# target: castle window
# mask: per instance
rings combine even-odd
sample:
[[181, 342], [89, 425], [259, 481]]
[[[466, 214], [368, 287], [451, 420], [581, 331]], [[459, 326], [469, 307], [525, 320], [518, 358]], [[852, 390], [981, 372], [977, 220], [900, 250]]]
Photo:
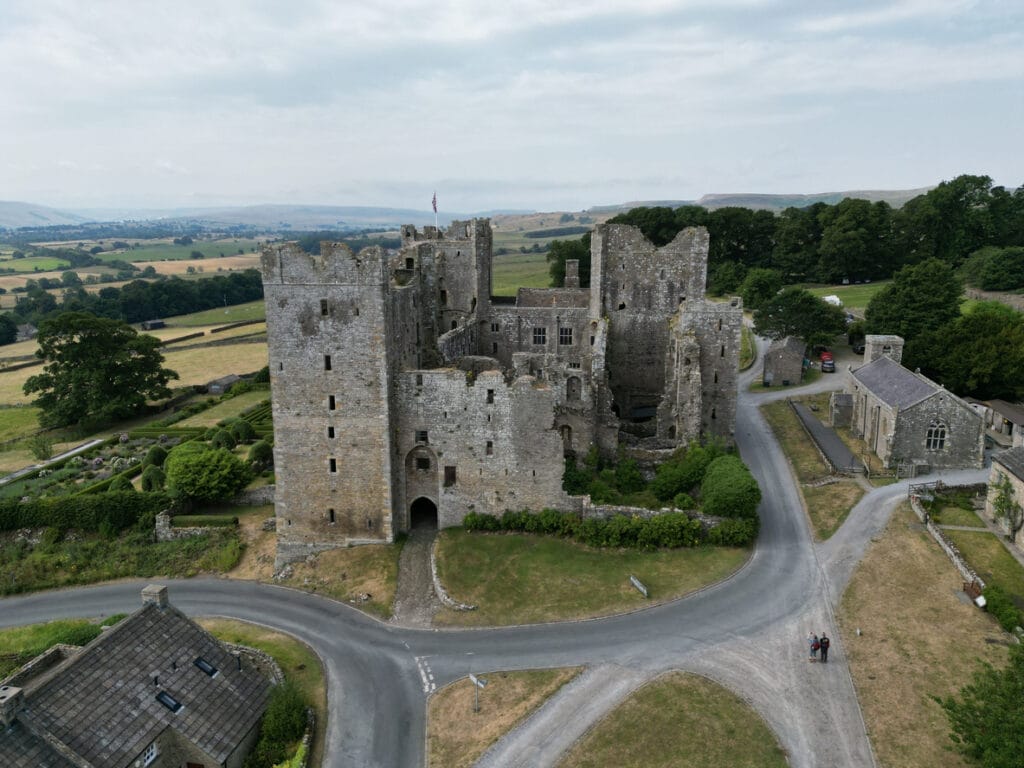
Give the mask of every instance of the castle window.
[[337, 460], [334, 458], [329, 458], [329, 470], [332, 474], [337, 472]]
[[714, 408], [712, 408], [711, 415], [711, 419], [714, 420], [716, 419], [716, 409]]
[[928, 428], [926, 435], [926, 449], [930, 451], [942, 450], [945, 448], [946, 434], [946, 427], [943, 423], [933, 421]]
[[500, 331], [500, 327], [499, 323], [495, 322], [491, 322], [490, 326], [491, 328], [491, 332], [493, 333], [497, 333]]
[[415, 439], [417, 443], [428, 444], [428, 430], [417, 430], [415, 433]]
[[494, 404], [494, 389], [487, 389], [486, 400], [487, 404]]
[[415, 460], [415, 468], [418, 470], [430, 470], [430, 459], [426, 457], [417, 457]]
[[581, 398], [581, 391], [582, 387], [580, 378], [573, 376], [567, 379], [566, 386], [566, 399], [569, 401], [579, 401]]
[[327, 426], [327, 435], [328, 439], [334, 439], [335, 437], [335, 427], [331, 426]]
[[143, 766], [149, 766], [156, 759], [159, 754], [156, 742], [152, 742], [147, 746], [142, 755]]
[[497, 354], [498, 352], [498, 343], [496, 342], [492, 342], [492, 354]]
[[328, 515], [329, 523], [333, 525], [336, 523], [336, 516], [335, 509], [331, 508], [328, 511]]
[[439, 297], [440, 304], [445, 305], [447, 304], [447, 294], [446, 290], [441, 290]]
[[320, 310], [322, 316], [329, 316], [329, 307], [327, 299], [320, 299]]
[[336, 408], [336, 399], [334, 395], [330, 395], [328, 399], [328, 409], [333, 412]]
[[533, 344], [538, 345], [546, 345], [546, 327], [534, 327], [532, 332], [533, 338]]
[[455, 330], [457, 327], [457, 321], [453, 320], [451, 323], [451, 330]]
[[569, 327], [561, 327], [559, 330], [559, 345], [573, 345], [573, 328]]
[[720, 357], [723, 357], [724, 359], [725, 353], [725, 346], [723, 345], [721, 345], [720, 352]]
[[415, 260], [411, 257], [407, 257], [405, 260], [405, 268], [408, 270], [413, 270], [415, 265]]
[[718, 383], [718, 373], [716, 370], [713, 375], [714, 377], [714, 383]]
[[354, 316], [358, 317], [360, 313], [358, 306], [354, 307]]
[[718, 320], [718, 330], [721, 330], [722, 328], [722, 320], [720, 317]]
[[332, 370], [332, 363], [330, 355], [324, 355], [324, 371], [328, 371]]
[[624, 310], [626, 308], [626, 304], [624, 302], [620, 302], [618, 306], [619, 311], [620, 310]]
[[486, 445], [485, 452], [487, 456], [493, 455], [493, 441], [487, 440]]
[[456, 484], [456, 466], [445, 466], [444, 473], [444, 487], [450, 487]]
[[590, 336], [590, 345], [593, 346], [595, 341], [595, 337], [594, 336]]
[[422, 386], [423, 384], [423, 375], [421, 374], [416, 374], [415, 380], [416, 386]]

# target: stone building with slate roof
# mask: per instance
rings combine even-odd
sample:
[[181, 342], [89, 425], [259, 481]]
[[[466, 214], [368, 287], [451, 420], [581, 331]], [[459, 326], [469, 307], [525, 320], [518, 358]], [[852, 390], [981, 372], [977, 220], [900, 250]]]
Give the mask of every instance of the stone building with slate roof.
[[[853, 399], [851, 429], [890, 469], [898, 464], [912, 466], [914, 475], [936, 469], [981, 467], [983, 462], [984, 430], [982, 418], [968, 403], [921, 374], [908, 370], [889, 354], [882, 351], [883, 344], [873, 344], [874, 338], [867, 336], [866, 364], [851, 371], [846, 383], [846, 391]], [[884, 337], [888, 342], [895, 338], [902, 346], [902, 338]]]
[[19, 674], [0, 685], [0, 766], [7, 768], [239, 768], [257, 738], [271, 683], [254, 667], [226, 650], [216, 639], [168, 603], [166, 587], [152, 585], [143, 590], [143, 608], [105, 632], [67, 660], [28, 679]]
[[[1024, 446], [1020, 446], [993, 454], [985, 508], [986, 515], [998, 525], [1009, 535], [1011, 531], [1005, 520], [996, 519], [994, 503], [999, 492], [998, 486], [1006, 481], [1012, 503], [1024, 508]], [[1024, 545], [1024, 528], [1014, 535], [1014, 543], [1019, 546]]]
[[803, 376], [803, 365], [806, 346], [804, 341], [794, 336], [788, 336], [772, 343], [764, 357], [762, 382], [765, 386], [798, 384], [802, 382]]

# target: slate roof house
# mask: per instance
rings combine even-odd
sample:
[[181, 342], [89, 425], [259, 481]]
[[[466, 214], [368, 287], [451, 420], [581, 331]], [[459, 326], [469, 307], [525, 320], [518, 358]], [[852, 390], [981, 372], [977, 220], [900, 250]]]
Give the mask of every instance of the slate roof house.
[[20, 672], [0, 685], [0, 764], [5, 768], [238, 768], [256, 740], [271, 683], [259, 672], [223, 647], [216, 639], [168, 603], [166, 587], [150, 586], [143, 590], [143, 608], [108, 630], [68, 659], [27, 679]]
[[867, 336], [866, 365], [851, 371], [845, 390], [854, 398], [851, 428], [882, 461], [888, 469], [900, 464], [912, 466], [914, 475], [936, 469], [981, 467], [983, 462], [984, 430], [982, 418], [968, 403], [921, 374], [909, 370], [898, 362], [903, 341], [897, 337], [884, 337], [887, 344], [873, 344], [873, 337]]
[[803, 340], [793, 336], [788, 336], [772, 343], [764, 357], [762, 382], [765, 386], [799, 384], [803, 378], [803, 369], [804, 355], [806, 346]]
[[[997, 486], [1006, 480], [1013, 503], [1024, 507], [1024, 446], [1020, 446], [993, 454], [985, 508], [986, 515], [1002, 528], [1005, 534], [1011, 533], [1005, 520], [997, 520], [995, 516], [994, 503], [999, 490]], [[1017, 532], [1014, 543], [1018, 545], [1024, 544], [1024, 529]]]

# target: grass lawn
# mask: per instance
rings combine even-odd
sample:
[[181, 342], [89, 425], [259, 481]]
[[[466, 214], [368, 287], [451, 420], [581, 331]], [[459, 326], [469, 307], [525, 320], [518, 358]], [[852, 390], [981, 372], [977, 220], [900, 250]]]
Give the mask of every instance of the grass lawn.
[[801, 487], [816, 540], [825, 540], [835, 533], [847, 518], [851, 510], [863, 497], [865, 490], [854, 480], [844, 480], [817, 487]]
[[741, 325], [741, 342], [739, 360], [739, 370], [746, 370], [753, 364], [756, 358], [756, 347], [753, 332], [745, 325]]
[[270, 654], [278, 663], [286, 677], [297, 685], [303, 693], [307, 701], [316, 710], [316, 734], [311, 747], [309, 765], [321, 765], [327, 710], [326, 686], [321, 661], [311, 648], [293, 637], [255, 624], [234, 620], [215, 618], [203, 618], [196, 621], [220, 640], [256, 648]]
[[14, 408], [0, 408], [0, 442], [26, 437], [39, 430], [38, 416], [41, 410], [34, 407], [18, 407]]
[[243, 546], [235, 529], [214, 529], [210, 534], [175, 541], [153, 542], [150, 534], [126, 533], [115, 539], [106, 539], [97, 534], [76, 533], [54, 544], [27, 545], [13, 542], [13, 534], [0, 535], [0, 595], [5, 595], [134, 577], [189, 577], [204, 573], [222, 573], [233, 568], [240, 558]]
[[964, 557], [987, 584], [993, 584], [998, 586], [1014, 599], [1018, 606], [1024, 606], [1024, 568], [1008, 553], [997, 535], [986, 530], [978, 532], [946, 529], [944, 532], [960, 550]]
[[[242, 393], [187, 419], [176, 423], [174, 427], [210, 427], [215, 426], [221, 421], [239, 416], [243, 412], [269, 399], [270, 394], [269, 390], [260, 390]], [[246, 446], [247, 450], [251, 446]]]
[[28, 405], [34, 396], [24, 395], [23, 386], [29, 377], [42, 373], [43, 366], [35, 366], [12, 371], [0, 371], [0, 405]]
[[932, 518], [938, 525], [953, 525], [974, 527], [987, 530], [985, 524], [979, 516], [971, 510], [964, 509], [958, 506], [945, 505], [937, 511], [932, 513]]
[[132, 249], [99, 253], [96, 257], [103, 261], [121, 260], [128, 262], [145, 262], [167, 260], [189, 260], [193, 251], [198, 251], [204, 254], [206, 261], [216, 263], [221, 252], [228, 256], [237, 255], [240, 247], [248, 254], [258, 241], [240, 238], [211, 241], [198, 240], [188, 245], [177, 245], [165, 240], [139, 241], [138, 246]]
[[836, 295], [842, 300], [844, 309], [858, 311], [862, 314], [872, 297], [892, 281], [886, 280], [863, 284], [806, 287], [813, 294], [820, 297], [828, 295]]
[[63, 259], [49, 256], [34, 256], [21, 259], [11, 259], [0, 262], [0, 267], [7, 269], [12, 269], [20, 273], [44, 272], [63, 269], [70, 266], [69, 262]]
[[449, 685], [434, 694], [429, 701], [427, 719], [427, 764], [435, 768], [469, 768], [492, 745], [579, 673], [579, 668], [494, 672], [486, 675], [487, 687], [479, 693], [480, 712], [473, 713], [474, 687], [467, 677]]
[[559, 764], [559, 768], [602, 768], [609, 766], [628, 768], [782, 768], [789, 764], [784, 752], [771, 730], [751, 707], [720, 685], [701, 677], [675, 672], [662, 676], [638, 690], [605, 718], [575, 746]]
[[[1005, 664], [1009, 640], [991, 617], [958, 598], [962, 585], [960, 576], [933, 538], [919, 524], [906, 502], [895, 511], [884, 533], [872, 543], [841, 599], [838, 616], [843, 642], [870, 736], [880, 766], [891, 768], [960, 768], [967, 765], [951, 749], [949, 722], [931, 696], [947, 697], [969, 682], [981, 659], [998, 667]], [[864, 632], [859, 638], [855, 633], [856, 627]]]
[[[293, 565], [293, 574], [281, 583], [295, 588], [328, 596], [350, 604], [379, 617], [387, 619], [392, 615], [395, 592], [397, 584], [398, 562], [404, 541], [396, 544], [367, 545], [326, 551]], [[362, 600], [361, 595], [369, 595], [368, 599]]]
[[[227, 374], [243, 374], [257, 371], [268, 364], [268, 355], [266, 341], [261, 342], [243, 343], [212, 347], [196, 347], [184, 349], [167, 348], [164, 353], [165, 366], [177, 372], [180, 378], [171, 384], [176, 387], [203, 384]], [[0, 397], [4, 391], [4, 374], [0, 374]]]
[[14, 627], [0, 630], [0, 679], [4, 678], [36, 656], [44, 652], [56, 644], [83, 645], [100, 634], [102, 626], [114, 624], [120, 619], [121, 615], [105, 618], [102, 622], [83, 619], [58, 620], [46, 623]]
[[[751, 551], [743, 548], [707, 547], [647, 552], [635, 550], [597, 549], [554, 537], [513, 534], [468, 533], [460, 529], [446, 529], [439, 534], [438, 569], [441, 580], [453, 599], [478, 606], [478, 610], [467, 612], [443, 611], [435, 617], [435, 624], [488, 626], [565, 620], [614, 614], [677, 598], [724, 578], [746, 563]], [[628, 580], [634, 574], [647, 586], [652, 599], [644, 599]]]
[[519, 287], [541, 288], [550, 286], [550, 277], [545, 253], [517, 254], [494, 256], [492, 268], [492, 295], [503, 296], [515, 296]]
[[777, 401], [761, 406], [761, 411], [771, 427], [783, 450], [795, 470], [798, 480], [802, 483], [811, 482], [829, 475], [829, 470], [792, 408], [786, 401]]
[[194, 313], [164, 318], [169, 327], [175, 327], [220, 326], [243, 321], [265, 319], [265, 305], [263, 299], [236, 305], [212, 309]]

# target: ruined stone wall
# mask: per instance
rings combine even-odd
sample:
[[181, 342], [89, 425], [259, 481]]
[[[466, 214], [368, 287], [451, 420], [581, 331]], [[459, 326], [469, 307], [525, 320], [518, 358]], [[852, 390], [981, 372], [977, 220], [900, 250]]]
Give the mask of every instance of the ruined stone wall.
[[524, 376], [508, 384], [500, 371], [484, 371], [474, 376], [452, 368], [402, 373], [397, 376], [397, 399], [400, 403], [393, 457], [403, 467], [404, 479], [396, 487], [401, 527], [407, 526], [410, 506], [418, 497], [425, 497], [436, 503], [440, 527], [458, 525], [470, 510], [500, 515], [507, 509], [561, 508], [569, 502], [562, 488], [563, 454], [562, 439], [552, 425], [556, 394], [551, 387]]
[[742, 301], [736, 296], [727, 302], [687, 301], [680, 314], [680, 323], [694, 332], [700, 348], [701, 384], [701, 430], [703, 435], [720, 438], [732, 444], [736, 426], [736, 405], [742, 320]]
[[268, 329], [268, 347], [275, 432], [276, 506], [279, 564], [315, 551], [358, 541], [392, 539], [391, 465], [388, 356], [396, 328], [387, 295], [391, 278], [381, 249], [366, 249], [356, 256], [344, 245], [324, 243], [320, 255], [307, 254], [293, 244], [267, 247], [262, 262]]
[[[480, 327], [478, 354], [493, 356], [507, 367], [512, 367], [512, 356], [519, 351], [538, 355], [545, 354], [570, 363], [578, 363], [582, 368], [589, 360], [594, 327], [586, 307], [558, 307], [497, 305], [492, 306], [488, 317], [481, 320]], [[543, 336], [543, 343], [538, 340], [538, 336]], [[542, 334], [534, 333], [543, 330]]]
[[[901, 411], [897, 419], [889, 458], [901, 461], [923, 460], [933, 469], [980, 468], [983, 464], [984, 431], [981, 417], [963, 401], [946, 391], [941, 391]], [[946, 430], [943, 448], [930, 451], [925, 443], [930, 425], [944, 423]]]

